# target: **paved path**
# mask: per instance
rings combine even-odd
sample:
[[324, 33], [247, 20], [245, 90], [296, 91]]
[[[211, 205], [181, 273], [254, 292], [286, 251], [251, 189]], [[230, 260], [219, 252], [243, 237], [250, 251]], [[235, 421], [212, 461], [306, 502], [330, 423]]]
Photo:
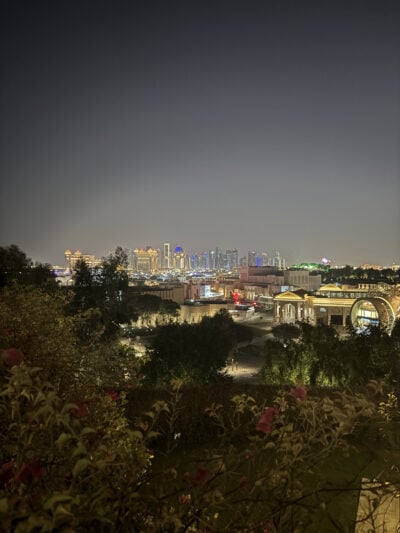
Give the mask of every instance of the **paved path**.
[[235, 358], [236, 363], [227, 367], [228, 374], [232, 376], [235, 381], [240, 381], [250, 383], [262, 383], [260, 379], [256, 375], [259, 371], [263, 365], [263, 361], [261, 357], [259, 357], [248, 355], [236, 355]]

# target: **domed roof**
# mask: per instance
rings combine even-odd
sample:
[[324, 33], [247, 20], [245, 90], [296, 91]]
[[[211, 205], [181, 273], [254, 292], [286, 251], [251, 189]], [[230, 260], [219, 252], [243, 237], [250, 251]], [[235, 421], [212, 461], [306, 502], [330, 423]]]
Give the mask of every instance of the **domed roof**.
[[72, 253], [70, 249], [68, 249], [63, 253], [66, 255], [71, 255]]
[[180, 246], [176, 246], [175, 251], [174, 249], [174, 253], [181, 253], [183, 252], [183, 248]]

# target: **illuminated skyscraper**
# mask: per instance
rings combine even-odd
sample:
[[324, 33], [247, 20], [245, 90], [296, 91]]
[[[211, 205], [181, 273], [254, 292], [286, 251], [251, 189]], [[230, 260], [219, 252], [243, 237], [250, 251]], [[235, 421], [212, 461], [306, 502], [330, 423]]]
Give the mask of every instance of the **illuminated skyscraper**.
[[238, 267], [239, 261], [238, 254], [238, 250], [235, 248], [231, 250], [226, 250], [225, 259], [225, 267], [227, 270], [231, 270]]
[[287, 267], [287, 263], [286, 259], [280, 256], [280, 252], [276, 250], [275, 255], [272, 259], [272, 266], [273, 266], [279, 269], [284, 269]]
[[171, 267], [171, 256], [170, 243], [164, 243], [163, 246], [163, 262], [162, 264], [163, 268], [168, 269], [172, 268]]
[[182, 271], [186, 269], [187, 266], [186, 255], [181, 246], [176, 246], [176, 247], [173, 254], [173, 268], [177, 269]]

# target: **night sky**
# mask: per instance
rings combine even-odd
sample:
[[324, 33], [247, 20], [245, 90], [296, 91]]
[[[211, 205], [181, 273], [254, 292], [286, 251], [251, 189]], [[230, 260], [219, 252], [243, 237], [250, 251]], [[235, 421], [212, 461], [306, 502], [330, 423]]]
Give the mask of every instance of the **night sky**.
[[3, 1], [1, 9], [0, 157], [1, 164], [0, 245], [16, 244], [35, 260], [61, 264], [66, 247], [105, 256], [118, 245], [129, 247], [159, 246], [164, 242], [180, 244], [189, 252], [220, 246], [223, 250], [237, 247], [242, 256], [249, 250], [279, 251], [292, 262], [330, 258], [334, 264], [400, 263], [400, 1], [220, 1], [191, 0], [93, 1]]

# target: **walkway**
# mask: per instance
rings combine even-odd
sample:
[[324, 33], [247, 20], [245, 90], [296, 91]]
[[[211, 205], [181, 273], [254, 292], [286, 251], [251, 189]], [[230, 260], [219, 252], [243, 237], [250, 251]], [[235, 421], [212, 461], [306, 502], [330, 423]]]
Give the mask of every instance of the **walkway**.
[[257, 374], [263, 365], [263, 361], [262, 357], [253, 356], [249, 355], [236, 355], [234, 365], [229, 365], [226, 369], [228, 374], [232, 376], [235, 381], [239, 381], [249, 383], [262, 383], [260, 379], [257, 376]]

